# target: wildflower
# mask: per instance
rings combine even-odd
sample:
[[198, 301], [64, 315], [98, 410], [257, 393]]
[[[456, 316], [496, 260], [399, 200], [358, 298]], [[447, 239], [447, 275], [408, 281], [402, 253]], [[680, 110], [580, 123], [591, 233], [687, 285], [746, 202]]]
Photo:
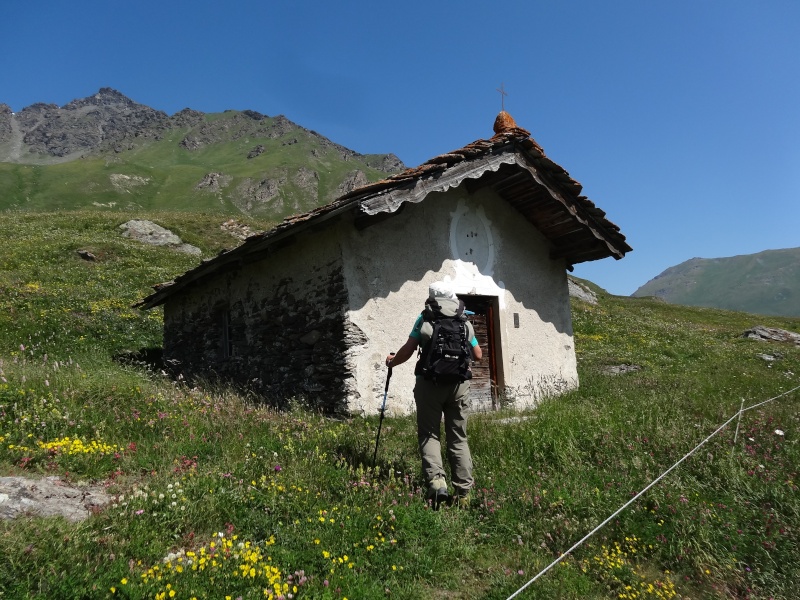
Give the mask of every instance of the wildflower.
[[283, 469], [282, 468], [279, 464], [277, 466], [276, 464], [274, 468], [275, 472], [279, 472]]
[[775, 434], [779, 436], [783, 436], [785, 435], [783, 430], [779, 429], [776, 429], [774, 432]]

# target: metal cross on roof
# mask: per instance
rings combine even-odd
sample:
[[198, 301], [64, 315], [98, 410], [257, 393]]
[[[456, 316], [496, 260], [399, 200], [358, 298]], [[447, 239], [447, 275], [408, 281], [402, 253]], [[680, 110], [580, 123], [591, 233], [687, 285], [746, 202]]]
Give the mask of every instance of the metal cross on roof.
[[501, 94], [501, 110], [504, 111], [504, 101], [505, 97], [509, 94], [504, 90], [504, 86], [502, 82], [500, 88], [495, 89]]

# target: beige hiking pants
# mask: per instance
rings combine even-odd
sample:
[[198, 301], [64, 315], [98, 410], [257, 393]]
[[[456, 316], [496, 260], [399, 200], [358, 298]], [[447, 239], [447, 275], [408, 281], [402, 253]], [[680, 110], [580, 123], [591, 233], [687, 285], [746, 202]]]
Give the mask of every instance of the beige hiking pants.
[[414, 391], [417, 413], [418, 441], [424, 475], [428, 486], [435, 477], [446, 478], [442, 460], [440, 438], [442, 415], [444, 415], [447, 457], [450, 468], [453, 487], [455, 495], [465, 495], [473, 485], [472, 468], [472, 461], [467, 439], [467, 417], [465, 412], [469, 405], [469, 383], [438, 385], [422, 378], [417, 378]]

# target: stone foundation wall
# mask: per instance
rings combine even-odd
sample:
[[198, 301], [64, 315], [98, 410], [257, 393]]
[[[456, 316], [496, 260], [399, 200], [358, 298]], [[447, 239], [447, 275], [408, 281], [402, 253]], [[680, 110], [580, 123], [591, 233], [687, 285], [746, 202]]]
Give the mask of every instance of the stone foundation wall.
[[[294, 399], [329, 413], [346, 412], [347, 389], [352, 387], [346, 344], [361, 335], [347, 320], [347, 292], [340, 261], [335, 261], [297, 271], [298, 277], [287, 276], [288, 267], [278, 274], [273, 267], [267, 272], [267, 263], [252, 266], [218, 279], [213, 287], [194, 290], [168, 302], [165, 311], [164, 348], [166, 361], [191, 381], [201, 379], [230, 383], [253, 392], [275, 405], [285, 406]], [[280, 262], [273, 255], [269, 263]]]

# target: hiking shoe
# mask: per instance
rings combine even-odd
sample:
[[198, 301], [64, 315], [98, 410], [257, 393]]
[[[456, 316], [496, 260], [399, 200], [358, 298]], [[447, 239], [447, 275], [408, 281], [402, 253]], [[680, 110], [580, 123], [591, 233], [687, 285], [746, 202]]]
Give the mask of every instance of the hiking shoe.
[[453, 504], [456, 508], [461, 509], [469, 509], [471, 502], [471, 495], [468, 491], [466, 494], [460, 495], [456, 495], [453, 499]]
[[429, 486], [426, 498], [432, 502], [432, 506], [434, 510], [438, 510], [439, 506], [443, 503], [445, 503], [449, 500], [449, 496], [446, 481], [443, 477], [435, 477], [431, 482]]

